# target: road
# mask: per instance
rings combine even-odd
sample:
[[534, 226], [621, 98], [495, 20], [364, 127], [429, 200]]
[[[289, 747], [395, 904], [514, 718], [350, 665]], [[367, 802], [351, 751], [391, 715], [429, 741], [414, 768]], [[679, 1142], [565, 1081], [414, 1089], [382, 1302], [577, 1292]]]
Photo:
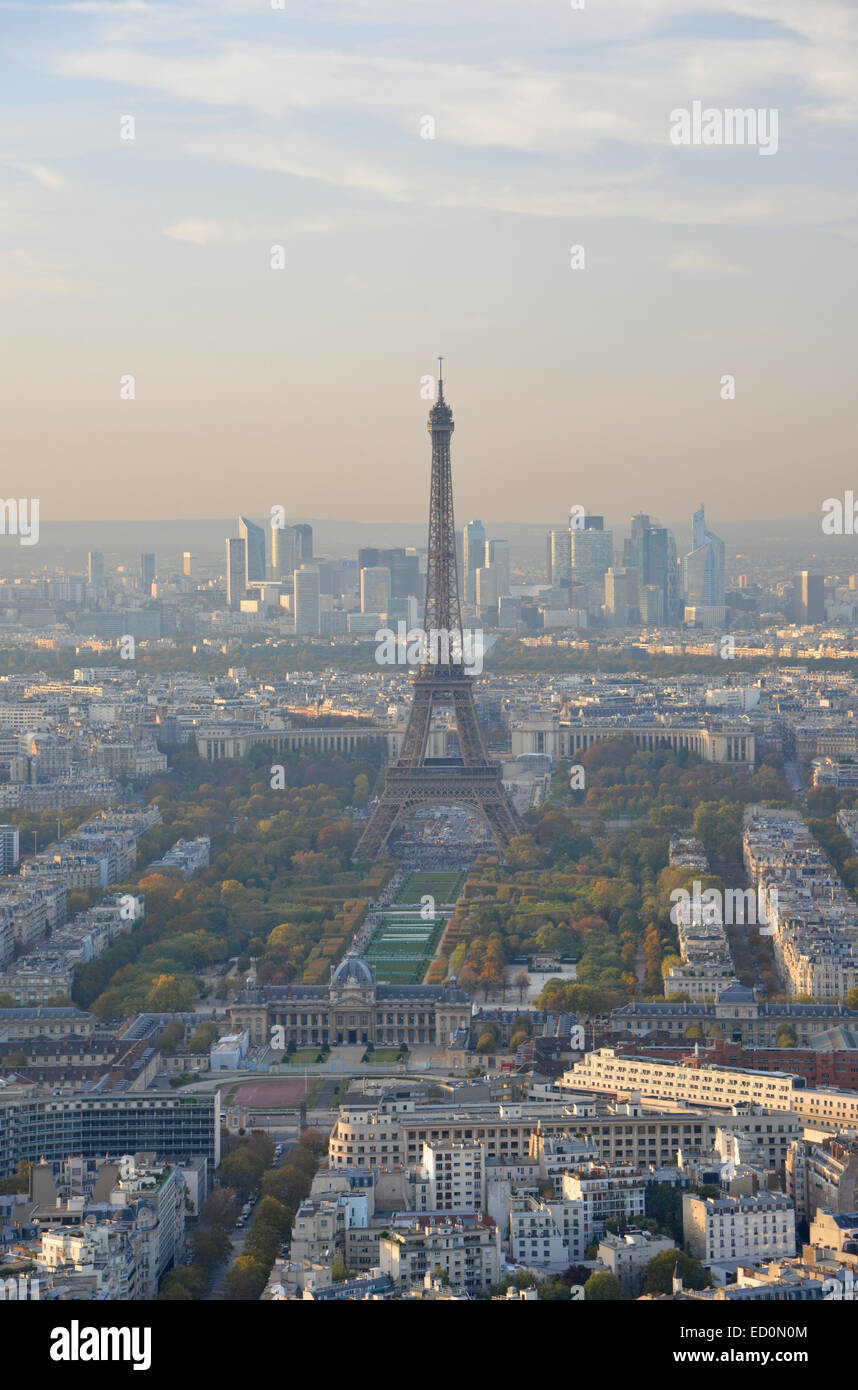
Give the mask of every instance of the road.
[[[213, 1276], [211, 1285], [204, 1299], [210, 1301], [222, 1300], [225, 1294], [227, 1273], [234, 1260], [243, 1253], [244, 1246], [256, 1209], [255, 1202], [243, 1229], [234, 1229], [228, 1233], [231, 1244], [231, 1251], [227, 1259], [218, 1266]], [[289, 1153], [297, 1147], [297, 1141], [285, 1141], [283, 1147], [283, 1152], [270, 1167], [276, 1168], [282, 1165]]]
[[799, 764], [795, 762], [785, 762], [784, 767], [785, 778], [790, 788], [802, 806], [806, 806], [807, 792]]

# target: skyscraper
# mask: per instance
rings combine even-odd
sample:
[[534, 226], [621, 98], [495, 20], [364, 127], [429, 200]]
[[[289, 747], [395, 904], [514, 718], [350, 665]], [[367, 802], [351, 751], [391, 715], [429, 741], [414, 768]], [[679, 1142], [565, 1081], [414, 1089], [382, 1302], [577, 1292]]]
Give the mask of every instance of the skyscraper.
[[796, 623], [811, 624], [821, 622], [825, 620], [824, 578], [821, 574], [813, 573], [805, 569], [797, 574], [794, 583], [794, 614]]
[[361, 612], [382, 614], [388, 611], [391, 595], [391, 571], [385, 566], [363, 567], [360, 572], [360, 598]]
[[149, 594], [155, 580], [156, 564], [156, 559], [154, 553], [143, 553], [141, 556], [141, 582], [143, 590]]
[[[674, 622], [678, 616], [680, 580], [675, 541], [671, 533], [665, 528], [653, 523], [649, 517], [640, 515], [633, 518], [630, 542], [624, 549], [627, 567], [633, 563], [637, 566], [641, 616], [647, 622]], [[653, 618], [654, 604], [651, 594], [644, 601], [644, 590], [656, 589], [661, 593], [660, 619]]]
[[572, 560], [571, 557], [572, 531], [568, 528], [549, 531], [550, 580], [552, 587], [569, 592], [571, 601]]
[[476, 600], [476, 570], [484, 566], [486, 539], [483, 524], [480, 520], [472, 520], [464, 526], [463, 534], [464, 599], [466, 603], [474, 604]]
[[195, 577], [197, 573], [198, 559], [198, 555], [186, 550], [183, 554], [183, 574], [187, 577]]
[[307, 563], [313, 559], [313, 530], [309, 524], [297, 524], [292, 528], [296, 538], [297, 559], [302, 563]]
[[294, 609], [296, 634], [311, 635], [318, 635], [320, 631], [320, 575], [317, 569], [303, 567], [294, 571]]
[[235, 610], [239, 610], [241, 601], [246, 595], [246, 544], [244, 538], [228, 538], [226, 542], [226, 601], [229, 608]]
[[571, 558], [571, 601], [573, 607], [584, 607], [583, 596], [579, 591], [586, 590], [587, 600], [586, 605], [592, 611], [596, 611], [601, 605], [606, 574], [613, 562], [613, 533], [603, 529], [603, 517], [587, 516], [583, 518], [583, 527], [578, 526], [572, 527], [570, 532]]
[[103, 587], [105, 580], [105, 569], [103, 556], [101, 552], [95, 551], [88, 552], [88, 580], [89, 584], [95, 587]]
[[276, 580], [290, 580], [299, 562], [298, 551], [298, 540], [295, 527], [288, 525], [279, 527], [272, 522], [271, 531], [271, 579]]
[[492, 566], [478, 568], [475, 577], [475, 602], [479, 609], [496, 610], [499, 598], [498, 585], [499, 572]]
[[723, 541], [708, 530], [705, 523], [703, 504], [692, 517], [692, 550], [682, 558], [682, 589], [684, 602], [689, 605], [723, 605], [725, 601], [725, 549]]
[[358, 572], [366, 568], [386, 567], [390, 573], [390, 597], [400, 599], [418, 595], [420, 587], [419, 558], [415, 549], [363, 547], [358, 551]]
[[605, 604], [608, 623], [612, 626], [623, 627], [628, 625], [632, 614], [638, 607], [637, 573], [635, 569], [623, 568], [609, 568], [605, 576]]
[[245, 542], [245, 587], [266, 581], [265, 533], [262, 527], [242, 516], [238, 520], [239, 537]]
[[623, 565], [627, 568], [638, 568], [640, 563], [640, 544], [642, 535], [650, 527], [650, 517], [646, 514], [637, 514], [631, 518], [629, 537], [624, 541]]
[[486, 563], [497, 573], [498, 597], [509, 595], [511, 570], [510, 563], [510, 547], [507, 539], [496, 539], [488, 542], [486, 548]]

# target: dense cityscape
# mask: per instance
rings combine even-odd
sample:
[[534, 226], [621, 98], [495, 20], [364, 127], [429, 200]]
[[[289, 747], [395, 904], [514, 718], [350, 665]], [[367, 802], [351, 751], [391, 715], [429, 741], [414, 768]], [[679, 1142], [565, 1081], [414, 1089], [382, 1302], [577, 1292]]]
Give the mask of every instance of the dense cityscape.
[[[0, 973], [0, 1205], [4, 1300], [55, 1301], [854, 1301], [858, 1242], [858, 816], [855, 575], [804, 569], [785, 581], [782, 564], [731, 553], [697, 510], [687, 550], [649, 515], [633, 516], [623, 537], [580, 507], [548, 534], [541, 582], [478, 520], [454, 527], [451, 484], [452, 414], [440, 375], [430, 416], [430, 544], [317, 556], [311, 524], [238, 518], [222, 562], [144, 552], [138, 566], [89, 551], [86, 573], [38, 570], [4, 584], [2, 598]], [[454, 639], [443, 652], [418, 638], [442, 630]]]
[[631, 1373], [742, 1364], [823, 1374], [848, 1345], [835, 1304], [858, 1302], [858, 496], [852, 472], [858, 11], [846, 0], [805, 7], [777, 0], [570, 0], [439, 0], [427, 7], [325, 0], [30, 0], [1, 7], [6, 141], [0, 163], [0, 289], [6, 480], [0, 504], [0, 1323], [29, 1373], [83, 1362], [165, 1375], [182, 1355], [202, 1384], [280, 1367], [282, 1304], [359, 1304], [565, 1302], [582, 1307], [568, 1364]]

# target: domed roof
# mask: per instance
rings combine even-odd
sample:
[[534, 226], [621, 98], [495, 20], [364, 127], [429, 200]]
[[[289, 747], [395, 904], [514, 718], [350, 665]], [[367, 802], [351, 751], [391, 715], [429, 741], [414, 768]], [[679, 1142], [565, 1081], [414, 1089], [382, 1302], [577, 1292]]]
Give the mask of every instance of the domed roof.
[[331, 985], [341, 987], [346, 986], [371, 987], [374, 983], [373, 972], [364, 960], [355, 952], [350, 952], [334, 970], [332, 974]]

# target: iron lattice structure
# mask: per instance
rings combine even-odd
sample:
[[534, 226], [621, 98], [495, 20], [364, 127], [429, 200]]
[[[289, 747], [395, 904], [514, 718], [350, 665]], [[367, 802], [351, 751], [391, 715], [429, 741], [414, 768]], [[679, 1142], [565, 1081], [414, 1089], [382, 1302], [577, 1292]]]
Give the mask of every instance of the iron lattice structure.
[[[399, 757], [387, 771], [386, 784], [357, 845], [354, 858], [380, 855], [399, 819], [422, 806], [445, 804], [465, 805], [475, 808], [502, 851], [522, 827], [502, 785], [500, 768], [489, 761], [474, 702], [472, 681], [466, 670], [459, 594], [450, 454], [450, 441], [454, 426], [452, 412], [443, 395], [443, 381], [439, 370], [438, 396], [429, 413], [427, 428], [433, 440], [424, 625], [428, 659], [418, 667], [413, 680], [413, 700]], [[459, 758], [426, 758], [433, 713], [443, 707], [452, 708], [458, 736]], [[432, 634], [446, 634], [447, 641], [433, 641]]]

